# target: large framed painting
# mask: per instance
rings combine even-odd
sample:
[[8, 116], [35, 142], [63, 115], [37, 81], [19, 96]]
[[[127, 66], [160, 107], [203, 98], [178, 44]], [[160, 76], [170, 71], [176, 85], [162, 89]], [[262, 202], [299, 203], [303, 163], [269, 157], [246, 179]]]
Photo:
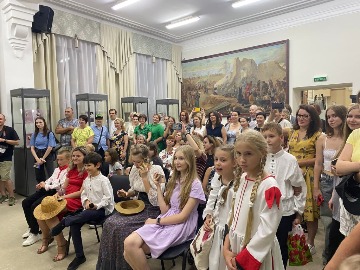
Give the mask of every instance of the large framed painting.
[[182, 61], [183, 73], [183, 82], [181, 95], [182, 109], [190, 111], [194, 108], [199, 107], [204, 108], [206, 112], [217, 111], [225, 115], [232, 111], [236, 110], [242, 113], [248, 113], [250, 105], [255, 104], [262, 107], [267, 111], [271, 109], [271, 103], [276, 103], [281, 102], [288, 103], [289, 95], [289, 40], [281, 41], [257, 46], [189, 60]]

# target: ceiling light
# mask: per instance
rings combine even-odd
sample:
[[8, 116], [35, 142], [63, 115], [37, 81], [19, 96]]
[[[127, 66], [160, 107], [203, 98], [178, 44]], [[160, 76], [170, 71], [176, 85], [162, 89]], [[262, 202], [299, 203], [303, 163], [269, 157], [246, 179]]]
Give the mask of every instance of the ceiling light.
[[238, 8], [246, 5], [251, 4], [260, 0], [240, 0], [242, 1], [234, 2], [232, 5], [233, 8]]
[[165, 27], [168, 29], [170, 29], [181, 26], [198, 21], [200, 18], [199, 16], [193, 17], [195, 16], [189, 16], [176, 21], [172, 22]]
[[113, 6], [112, 7], [113, 10], [117, 10], [121, 8], [125, 7], [134, 3], [140, 0], [126, 0], [121, 2], [120, 2], [117, 4]]

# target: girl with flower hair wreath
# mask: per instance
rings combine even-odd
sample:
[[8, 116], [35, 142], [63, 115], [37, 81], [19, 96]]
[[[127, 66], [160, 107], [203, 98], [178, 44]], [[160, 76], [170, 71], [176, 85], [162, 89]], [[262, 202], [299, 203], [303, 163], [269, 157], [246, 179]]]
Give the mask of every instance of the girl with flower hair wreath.
[[225, 238], [224, 243], [223, 252], [227, 268], [230, 270], [242, 269], [249, 270], [266, 270], [270, 269], [277, 270], [284, 270], [279, 244], [276, 238], [276, 232], [282, 216], [281, 193], [275, 178], [264, 171], [267, 153], [267, 144], [261, 133], [251, 130], [241, 134], [237, 137], [235, 145], [235, 156], [238, 166], [235, 173], [234, 188], [235, 197], [231, 198], [232, 202], [232, 209], [229, 216], [228, 226], [229, 231]]

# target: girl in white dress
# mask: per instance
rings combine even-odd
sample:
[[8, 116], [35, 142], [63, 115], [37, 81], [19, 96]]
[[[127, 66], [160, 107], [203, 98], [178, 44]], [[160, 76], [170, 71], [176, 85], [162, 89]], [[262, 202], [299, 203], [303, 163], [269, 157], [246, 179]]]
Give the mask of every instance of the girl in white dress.
[[234, 185], [235, 199], [233, 200], [228, 223], [230, 229], [225, 239], [223, 248], [226, 265], [229, 270], [243, 269], [248, 270], [284, 270], [279, 244], [276, 238], [276, 232], [282, 216], [281, 193], [274, 177], [266, 173], [264, 169], [267, 153], [267, 144], [261, 133], [251, 130], [239, 135], [236, 140], [235, 147], [235, 156], [237, 164], [240, 168], [236, 171]]
[[233, 182], [236, 163], [234, 155], [234, 145], [225, 145], [216, 148], [215, 152], [214, 165], [216, 172], [211, 184], [211, 190], [207, 204], [203, 214], [206, 218], [204, 224], [204, 228], [207, 232], [211, 230], [210, 226], [212, 222], [214, 225], [215, 231], [211, 250], [209, 256], [209, 270], [225, 269], [226, 265], [223, 255], [223, 244], [225, 225], [227, 221], [229, 213], [231, 209], [231, 205], [233, 194]]

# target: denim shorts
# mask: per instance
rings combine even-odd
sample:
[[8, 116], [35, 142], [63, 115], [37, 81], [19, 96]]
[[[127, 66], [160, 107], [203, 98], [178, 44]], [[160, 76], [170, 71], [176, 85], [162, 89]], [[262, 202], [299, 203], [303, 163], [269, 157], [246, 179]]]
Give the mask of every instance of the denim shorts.
[[322, 173], [320, 179], [320, 188], [324, 201], [320, 207], [320, 216], [325, 216], [332, 217], [332, 212], [330, 208], [329, 209], [328, 204], [332, 196], [333, 188], [333, 183], [335, 180], [336, 176], [332, 176]]

